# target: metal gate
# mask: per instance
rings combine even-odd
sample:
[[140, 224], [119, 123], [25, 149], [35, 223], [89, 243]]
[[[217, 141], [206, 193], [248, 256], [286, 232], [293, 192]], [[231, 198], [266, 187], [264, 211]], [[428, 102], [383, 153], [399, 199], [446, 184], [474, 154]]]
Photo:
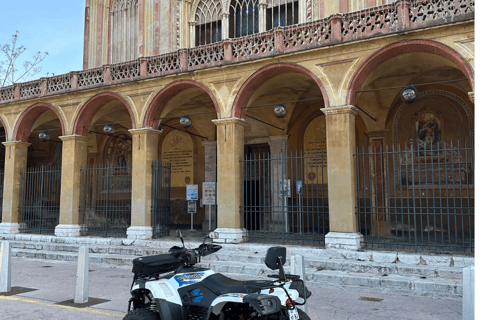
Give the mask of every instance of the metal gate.
[[81, 191], [79, 211], [82, 228], [82, 235], [112, 237], [126, 237], [126, 232], [131, 223], [131, 202], [132, 180], [132, 169], [131, 164], [126, 164], [120, 165], [107, 163], [94, 165], [81, 169]]
[[306, 153], [298, 152], [287, 154], [282, 151], [276, 156], [271, 156], [267, 153], [248, 155], [241, 162], [243, 180], [243, 199], [240, 211], [244, 218], [244, 225], [247, 230], [247, 240], [252, 242], [312, 245], [325, 246], [325, 235], [328, 231], [328, 200], [327, 187], [326, 154], [316, 151]]
[[49, 234], [54, 234], [55, 228], [59, 222], [60, 201], [61, 179], [61, 169], [56, 166], [42, 166], [38, 167], [32, 167], [21, 170], [21, 177], [19, 215], [19, 233]]
[[153, 238], [158, 238], [168, 236], [170, 231], [170, 198], [171, 176], [171, 164], [156, 160], [152, 163], [152, 216]]
[[3, 199], [4, 181], [4, 170], [2, 169], [0, 169], [0, 224], [2, 221], [3, 203]]
[[357, 211], [360, 230], [364, 237], [364, 246], [369, 249], [399, 249], [407, 251], [444, 253], [457, 252], [473, 254], [474, 245], [474, 145], [448, 143], [417, 147], [411, 141], [410, 145], [383, 148], [379, 145], [367, 150], [357, 151], [356, 157], [357, 171]]

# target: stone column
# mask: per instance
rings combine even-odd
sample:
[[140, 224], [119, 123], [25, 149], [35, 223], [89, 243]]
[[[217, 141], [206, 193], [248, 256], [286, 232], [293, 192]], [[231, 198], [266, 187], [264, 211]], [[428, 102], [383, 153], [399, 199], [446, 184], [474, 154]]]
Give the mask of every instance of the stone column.
[[27, 150], [30, 143], [20, 142], [2, 142], [5, 146], [5, 163], [3, 201], [3, 211], [2, 222], [0, 225], [0, 234], [4, 234], [19, 233], [19, 198], [21, 183], [21, 170], [26, 168], [27, 160]]
[[153, 234], [151, 209], [152, 205], [152, 162], [158, 158], [158, 142], [161, 131], [150, 128], [143, 128], [139, 129], [132, 129], [128, 131], [132, 134], [132, 201], [131, 226], [127, 230], [127, 237], [130, 239], [151, 239]]
[[81, 229], [80, 224], [80, 214], [79, 210], [81, 190], [81, 168], [85, 167], [87, 163], [87, 145], [88, 137], [81, 135], [69, 135], [59, 137], [62, 141], [62, 160], [61, 183], [60, 206], [60, 215], [59, 224], [55, 229], [55, 235], [59, 236], [68, 237], [80, 236]]
[[373, 199], [371, 199], [372, 213], [375, 212], [372, 217], [374, 219], [367, 218], [367, 223], [372, 222], [373, 220], [372, 233], [373, 236], [381, 236], [390, 237], [390, 228], [388, 216], [382, 207], [385, 207], [385, 203], [389, 200], [385, 196], [386, 186], [387, 180], [384, 174], [388, 174], [388, 168], [385, 168], [385, 161], [380, 152], [385, 150], [384, 141], [388, 131], [381, 130], [383, 131], [375, 131], [365, 132], [369, 140], [370, 153], [375, 153], [370, 159], [370, 168], [372, 183], [369, 187], [371, 187]]
[[324, 108], [320, 110], [326, 115], [326, 127], [327, 153], [329, 210], [330, 230], [325, 239], [327, 248], [337, 248], [359, 250], [362, 236], [358, 231], [358, 225], [355, 216], [355, 162], [353, 157], [355, 150], [355, 117], [358, 112], [357, 108], [348, 105], [346, 106]]
[[223, 13], [222, 16], [222, 40], [228, 39], [229, 37], [229, 14], [227, 13]]
[[475, 92], [468, 92], [468, 96], [471, 102], [474, 103], [474, 98]]
[[[203, 144], [205, 151], [205, 177], [204, 182], [217, 182], [216, 175], [216, 153], [217, 141], [205, 141], [201, 143]], [[208, 230], [209, 222], [209, 213], [205, 206], [205, 218], [202, 229], [204, 230]], [[217, 223], [215, 213], [215, 206], [213, 205], [211, 209], [211, 215], [212, 223], [211, 221], [212, 228], [216, 228], [215, 227]]]
[[[268, 143], [270, 147], [270, 159], [276, 159], [271, 161], [271, 201], [273, 208], [270, 218], [271, 219], [269, 229], [273, 232], [278, 232], [289, 231], [288, 225], [283, 226], [283, 221], [288, 222], [288, 211], [282, 208], [287, 206], [287, 198], [283, 196], [281, 191], [283, 190], [282, 182], [287, 179], [286, 165], [283, 166], [283, 176], [282, 178], [281, 153], [282, 152], [285, 159], [287, 152], [287, 147], [288, 135], [281, 135], [279, 136], [271, 136]], [[281, 215], [285, 215], [285, 218]]]
[[190, 21], [189, 24], [189, 37], [190, 41], [189, 46], [190, 48], [194, 48], [195, 46], [195, 40], [196, 36], [195, 27], [195, 21]]
[[267, 25], [267, 20], [266, 16], [267, 4], [265, 1], [266, 0], [261, 0], [259, 4], [258, 20], [259, 26], [259, 32], [261, 33], [266, 31]]
[[217, 127], [217, 166], [218, 170], [217, 183], [218, 228], [214, 231], [219, 235], [215, 241], [225, 243], [236, 243], [243, 242], [246, 235], [246, 231], [243, 225], [243, 218], [240, 213], [240, 207], [242, 199], [242, 190], [243, 180], [241, 166], [240, 162], [243, 158], [244, 152], [244, 129], [247, 123], [245, 120], [236, 118], [211, 120]]

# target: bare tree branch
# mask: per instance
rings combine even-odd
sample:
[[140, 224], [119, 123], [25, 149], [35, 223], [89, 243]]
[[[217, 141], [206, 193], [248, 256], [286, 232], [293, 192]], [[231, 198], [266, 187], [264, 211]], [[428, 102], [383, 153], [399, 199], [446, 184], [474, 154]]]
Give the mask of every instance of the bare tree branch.
[[39, 50], [34, 56], [32, 61], [23, 61], [23, 68], [18, 75], [19, 70], [17, 68], [17, 60], [26, 49], [23, 45], [17, 47], [17, 43], [19, 31], [17, 30], [13, 36], [12, 34], [12, 43], [10, 44], [0, 45], [0, 55], [2, 52], [6, 59], [6, 61], [0, 60], [0, 88], [6, 86], [15, 84], [15, 83], [27, 81], [32, 77], [42, 71], [39, 65], [47, 56], [48, 52], [41, 53]]

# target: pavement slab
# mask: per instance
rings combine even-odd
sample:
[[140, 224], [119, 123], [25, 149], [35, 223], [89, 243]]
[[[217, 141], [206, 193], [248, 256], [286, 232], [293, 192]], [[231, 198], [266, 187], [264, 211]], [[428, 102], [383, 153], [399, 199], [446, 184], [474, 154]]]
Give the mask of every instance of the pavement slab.
[[[129, 297], [129, 291], [132, 281], [131, 266], [112, 266], [91, 263], [89, 267], [89, 300], [102, 302], [81, 308], [72, 307], [63, 302], [74, 298], [75, 290], [76, 270], [77, 266], [76, 262], [66, 261], [43, 260], [20, 258], [12, 258], [12, 287], [23, 287], [37, 290], [22, 293], [11, 296], [0, 296], [0, 319], [39, 320], [47, 319], [51, 320], [70, 319], [83, 320], [120, 319], [126, 314]], [[313, 283], [308, 283], [309, 288], [313, 293], [307, 304], [308, 312], [312, 320], [363, 320], [406, 319], [419, 320], [423, 319], [448, 320], [462, 320], [462, 302], [461, 298], [447, 299], [440, 299], [428, 297], [397, 294], [384, 294], [377, 292], [360, 292], [339, 288], [325, 288]], [[244, 275], [227, 274], [242, 281], [248, 278]]]

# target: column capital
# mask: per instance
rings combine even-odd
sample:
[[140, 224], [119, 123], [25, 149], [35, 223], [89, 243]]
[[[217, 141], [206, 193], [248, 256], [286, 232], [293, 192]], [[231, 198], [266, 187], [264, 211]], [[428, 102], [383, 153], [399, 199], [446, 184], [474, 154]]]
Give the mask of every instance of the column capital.
[[204, 147], [215, 146], [216, 148], [217, 142], [217, 141], [203, 141], [201, 142]]
[[275, 142], [279, 141], [284, 142], [288, 141], [288, 139], [289, 135], [278, 135], [276, 136], [271, 136], [269, 137], [271, 141], [271, 142]]
[[475, 92], [471, 91], [473, 92], [468, 92], [468, 96], [471, 102], [474, 103], [474, 100]]
[[359, 109], [354, 106], [350, 105], [345, 105], [347, 106], [338, 106], [326, 108], [321, 108], [320, 110], [326, 115], [346, 114], [351, 114], [354, 116], [358, 115]]
[[74, 141], [86, 141], [90, 140], [90, 138], [86, 136], [82, 135], [75, 135], [77, 134], [73, 135], [59, 136], [59, 137], [63, 142]]
[[31, 143], [20, 141], [8, 141], [6, 142], [2, 142], [3, 145], [7, 147], [16, 146], [22, 146], [26, 148], [31, 145]]
[[144, 127], [146, 128], [131, 129], [127, 130], [133, 135], [139, 135], [152, 134], [160, 136], [159, 135], [164, 131], [162, 130], [158, 130], [148, 127]]
[[214, 123], [218, 128], [218, 126], [229, 125], [239, 125], [245, 127], [246, 127], [248, 123], [247, 122], [246, 120], [234, 117], [233, 118], [215, 119], [211, 121]]

